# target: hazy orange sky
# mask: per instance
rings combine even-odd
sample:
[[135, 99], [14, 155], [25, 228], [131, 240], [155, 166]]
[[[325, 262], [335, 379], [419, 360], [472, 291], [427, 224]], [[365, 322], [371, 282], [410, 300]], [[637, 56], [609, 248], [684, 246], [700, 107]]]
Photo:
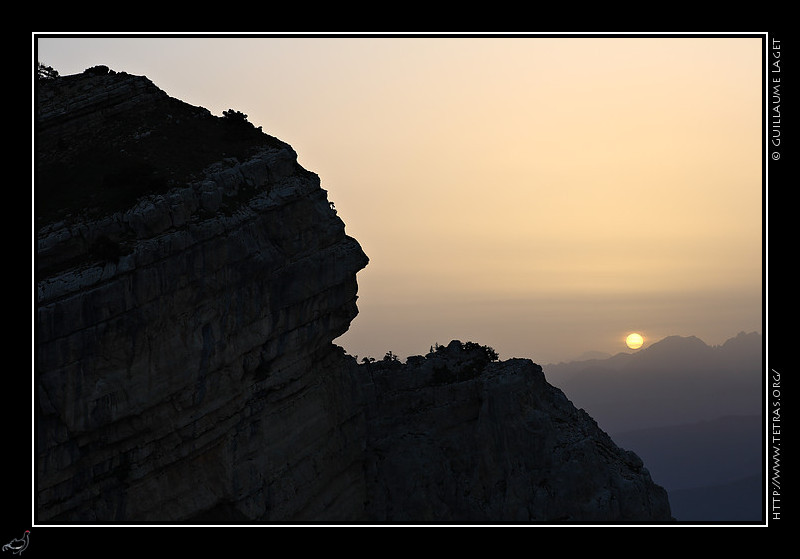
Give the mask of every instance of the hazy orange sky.
[[172, 96], [218, 115], [230, 108], [246, 113], [250, 122], [293, 146], [303, 167], [317, 173], [351, 235], [359, 241], [372, 261], [359, 275], [359, 314], [348, 333], [336, 341], [353, 355], [381, 358], [389, 349], [402, 357], [426, 352], [431, 345], [457, 339], [493, 346], [502, 358], [529, 357], [542, 364], [573, 359], [590, 350], [618, 353], [630, 331], [643, 333], [646, 345], [669, 335], [695, 335], [713, 346], [743, 331], [762, 331], [762, 38], [606, 37], [248, 38], [75, 38], [33, 38], [39, 60], [66, 76], [96, 65], [147, 77]]

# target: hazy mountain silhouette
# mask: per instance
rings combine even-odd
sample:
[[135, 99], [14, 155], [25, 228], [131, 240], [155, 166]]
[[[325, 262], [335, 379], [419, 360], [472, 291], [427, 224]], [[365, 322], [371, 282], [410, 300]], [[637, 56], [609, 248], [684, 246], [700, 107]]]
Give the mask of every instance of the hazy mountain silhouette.
[[675, 426], [646, 429], [612, 434], [613, 438], [621, 447], [636, 452], [643, 460], [655, 481], [664, 487], [669, 493], [673, 516], [680, 521], [700, 520], [717, 521], [761, 520], [763, 513], [763, 425], [761, 416], [728, 416], [711, 421]]
[[683, 489], [725, 483], [753, 475], [761, 475], [763, 467], [763, 449], [762, 444], [763, 426], [761, 416], [728, 416], [714, 420], [682, 425], [614, 433], [613, 438], [623, 448], [634, 449], [644, 461], [653, 476], [668, 490]]
[[583, 361], [601, 359], [607, 359], [613, 356], [612, 354], [604, 352], [598, 351], [587, 351], [580, 355], [575, 361]]
[[710, 347], [696, 337], [669, 336], [635, 353], [621, 353], [609, 358], [545, 365], [544, 370], [549, 382], [562, 389], [574, 404], [590, 413], [604, 430], [611, 433], [644, 428], [706, 421], [728, 415], [759, 415], [762, 407], [762, 336], [755, 332], [747, 334], [743, 332], [719, 346]]
[[719, 346], [710, 347], [696, 337], [670, 336], [635, 353], [621, 353], [605, 359], [595, 359], [544, 366], [548, 381], [561, 388], [577, 407], [584, 408], [621, 447], [634, 451], [643, 459], [655, 482], [666, 488], [670, 496], [673, 516], [680, 521], [759, 521], [763, 515], [763, 381], [762, 338], [760, 334], [743, 332]]

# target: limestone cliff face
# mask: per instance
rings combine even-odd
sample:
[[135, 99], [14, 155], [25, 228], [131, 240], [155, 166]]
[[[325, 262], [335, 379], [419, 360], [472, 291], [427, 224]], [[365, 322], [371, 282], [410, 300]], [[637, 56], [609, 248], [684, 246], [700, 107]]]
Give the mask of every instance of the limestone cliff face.
[[96, 68], [81, 74], [40, 82], [37, 96], [36, 169], [35, 466], [37, 523], [147, 522], [280, 522], [644, 520], [669, 520], [667, 496], [651, 479], [636, 456], [618, 449], [585, 413], [576, 409], [528, 360], [473, 364], [469, 346], [409, 362], [398, 375], [396, 363], [361, 365], [333, 344], [357, 314], [357, 272], [367, 265], [367, 257], [346, 231], [315, 175], [299, 166], [292, 147], [253, 128], [239, 112], [220, 118], [169, 97], [145, 78]]
[[[290, 147], [274, 142], [262, 142], [241, 160], [229, 157], [162, 191], [133, 197], [126, 207], [105, 192], [125, 178], [106, 168], [94, 192], [85, 196], [87, 213], [72, 205], [37, 230], [36, 435], [37, 512], [41, 521], [187, 520], [210, 510], [227, 511], [227, 503], [236, 503], [234, 517], [287, 519], [316, 514], [314, 500], [321, 488], [350, 484], [351, 448], [330, 446], [335, 434], [344, 431], [351, 410], [338, 404], [347, 383], [323, 367], [332, 340], [346, 331], [356, 312], [356, 274], [368, 261], [357, 242], [346, 235], [316, 176], [300, 168]], [[186, 106], [157, 106], [169, 101], [145, 79], [127, 75], [86, 73], [52, 85], [40, 98], [41, 171], [48, 178], [53, 167], [91, 179], [91, 174], [55, 160], [48, 147], [68, 143], [71, 160], [91, 161], [92, 137], [100, 134], [117, 143], [115, 149], [142, 154], [123, 161], [131, 167], [147, 158], [146, 138], [168, 133], [173, 119], [219, 120]], [[148, 175], [171, 169], [154, 163], [146, 168]], [[200, 138], [195, 144], [218, 142], [214, 137]], [[324, 461], [326, 473], [314, 471]]]

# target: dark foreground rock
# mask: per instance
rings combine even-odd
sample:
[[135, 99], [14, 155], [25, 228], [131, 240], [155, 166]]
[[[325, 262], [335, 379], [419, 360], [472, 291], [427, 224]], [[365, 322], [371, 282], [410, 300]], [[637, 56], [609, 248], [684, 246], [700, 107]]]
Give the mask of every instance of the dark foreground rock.
[[77, 75], [44, 80], [38, 84], [36, 133], [35, 514], [36, 523], [463, 522], [659, 522], [671, 519], [667, 497], [634, 454], [619, 449], [593, 421], [546, 381], [540, 368], [528, 360], [497, 361], [475, 344], [455, 342], [424, 357], [359, 364], [333, 343], [357, 315], [357, 274], [369, 261], [356, 240], [348, 236], [317, 176], [301, 167], [291, 147], [251, 126], [240, 112], [220, 117], [170, 98], [145, 78], [100, 68]]

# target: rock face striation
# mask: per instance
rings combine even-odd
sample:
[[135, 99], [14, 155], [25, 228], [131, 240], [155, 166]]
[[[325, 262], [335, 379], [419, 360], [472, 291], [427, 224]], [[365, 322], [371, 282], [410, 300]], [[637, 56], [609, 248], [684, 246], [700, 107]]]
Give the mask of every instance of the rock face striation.
[[169, 97], [146, 78], [95, 67], [79, 75], [37, 80], [35, 207], [36, 226], [35, 409], [35, 519], [37, 523], [167, 522], [174, 523], [658, 521], [670, 521], [668, 498], [634, 454], [618, 448], [585, 412], [574, 407], [561, 391], [548, 384], [540, 367], [527, 360], [497, 361], [480, 346], [456, 342], [404, 363], [391, 359], [361, 365], [333, 343], [357, 315], [357, 274], [369, 261], [357, 242], [347, 235], [316, 175], [300, 167], [292, 147], [263, 133], [234, 110], [219, 117]]

